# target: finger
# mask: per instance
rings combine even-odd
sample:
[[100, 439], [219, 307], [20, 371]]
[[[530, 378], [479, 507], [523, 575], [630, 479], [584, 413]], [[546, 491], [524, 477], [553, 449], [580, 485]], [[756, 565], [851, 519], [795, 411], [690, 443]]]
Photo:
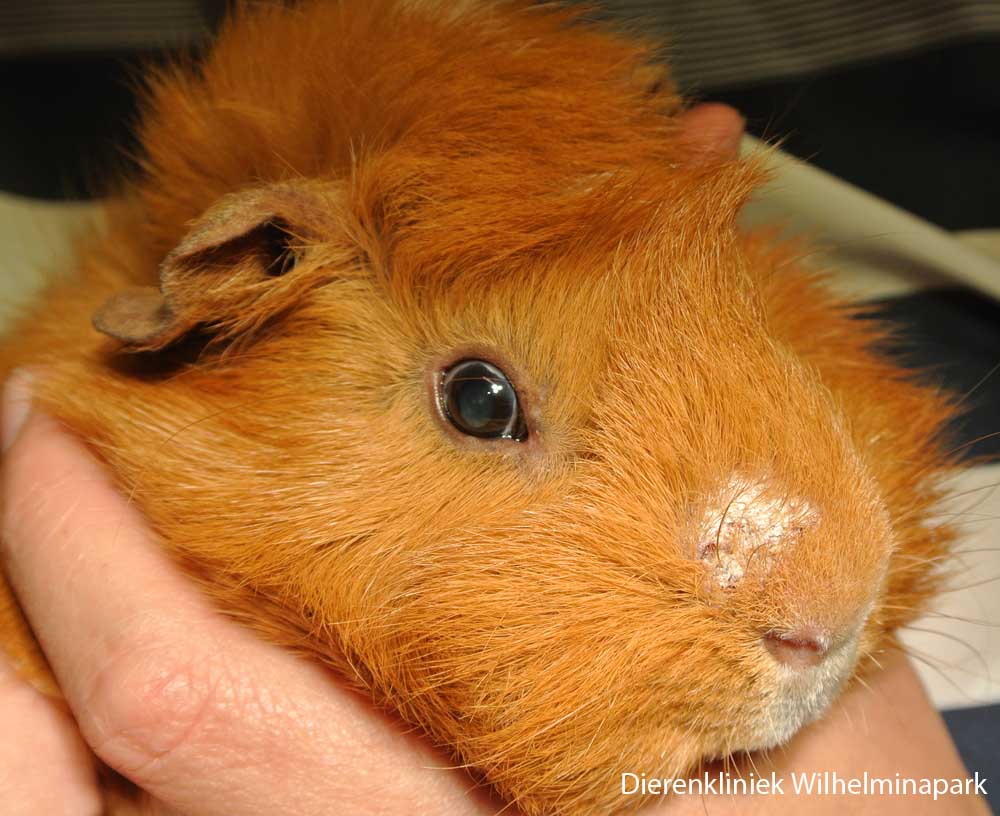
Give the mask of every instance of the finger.
[[404, 735], [324, 671], [264, 642], [218, 616], [158, 549], [137, 511], [123, 500], [81, 444], [45, 416], [33, 412], [5, 456], [3, 478], [4, 538], [11, 580], [89, 744], [107, 763], [165, 802], [188, 814], [295, 814], [423, 812], [457, 814], [496, 811], [469, 794], [470, 779], [459, 771], [442, 769], [449, 761], [410, 735]]
[[54, 816], [98, 816], [102, 805], [97, 787], [95, 769], [92, 757], [67, 711], [50, 698], [45, 697], [19, 678], [5, 660], [0, 656], [0, 752], [0, 790], [2, 794], [2, 812], [8, 816], [35, 816], [42, 813]]
[[719, 103], [703, 103], [694, 106], [680, 115], [685, 140], [698, 146], [707, 153], [726, 158], [736, 158], [739, 153], [740, 143], [745, 131], [745, 120], [733, 107]]

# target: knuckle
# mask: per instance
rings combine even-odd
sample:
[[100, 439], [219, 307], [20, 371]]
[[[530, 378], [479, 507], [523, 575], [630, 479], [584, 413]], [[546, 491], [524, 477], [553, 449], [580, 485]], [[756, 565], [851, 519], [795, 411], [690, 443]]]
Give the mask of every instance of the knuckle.
[[154, 642], [116, 650], [97, 673], [83, 699], [80, 721], [81, 730], [97, 755], [110, 766], [139, 784], [153, 784], [171, 778], [185, 758], [204, 738], [218, 712], [224, 674], [217, 660], [202, 653], [192, 652], [186, 644], [175, 645]]

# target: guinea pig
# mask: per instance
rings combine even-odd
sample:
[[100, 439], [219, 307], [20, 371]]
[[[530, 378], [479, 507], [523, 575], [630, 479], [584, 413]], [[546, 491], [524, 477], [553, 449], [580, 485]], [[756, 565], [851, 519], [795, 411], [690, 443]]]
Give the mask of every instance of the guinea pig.
[[[142, 163], [107, 204], [106, 226], [81, 243], [73, 275], [53, 282], [0, 346], [3, 372], [27, 363], [45, 367], [36, 399], [90, 444], [176, 557], [225, 610], [272, 640], [324, 661], [473, 769], [526, 814], [604, 814], [643, 802], [619, 796], [621, 772], [638, 768], [660, 777], [686, 774], [708, 759], [780, 745], [826, 709], [932, 598], [954, 530], [933, 520], [943, 476], [956, 466], [941, 439], [954, 405], [937, 391], [917, 384], [878, 351], [886, 331], [829, 292], [798, 246], [739, 229], [734, 218], [763, 175], [758, 162], [700, 150], [681, 130], [685, 101], [651, 65], [656, 47], [551, 6], [436, 0], [311, 1], [237, 7], [207, 56], [152, 71], [138, 135]], [[9, 611], [4, 636], [15, 650], [15, 625]]]

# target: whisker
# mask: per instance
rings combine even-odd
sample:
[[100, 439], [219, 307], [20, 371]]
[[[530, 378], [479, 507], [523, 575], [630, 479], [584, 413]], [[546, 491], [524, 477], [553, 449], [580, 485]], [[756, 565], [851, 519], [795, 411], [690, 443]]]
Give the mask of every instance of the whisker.
[[971, 589], [990, 584], [996, 581], [1000, 580], [1000, 574], [977, 582], [955, 587], [947, 587], [940, 590], [940, 594], [950, 594]]
[[993, 553], [1000, 552], [1000, 546], [996, 547], [988, 547], [969, 549], [964, 549], [956, 550], [954, 554], [960, 556], [970, 554]]
[[1000, 486], [1000, 481], [998, 481], [961, 491], [956, 493], [952, 492], [948, 494], [942, 503], [946, 503], [978, 492], [984, 490], [993, 490]]
[[972, 388], [959, 398], [955, 405], [956, 408], [961, 407], [969, 397], [992, 377], [1000, 368], [1000, 362], [999, 362], [991, 368]]
[[924, 653], [903, 644], [902, 648], [908, 657], [934, 671], [964, 699], [970, 701], [976, 700], [939, 666], [934, 663], [931, 657]]
[[973, 439], [967, 441], [944, 453], [944, 457], [950, 457], [959, 452], [978, 443], [1000, 436], [1000, 431], [997, 431], [981, 435]]
[[[963, 639], [950, 633], [943, 632], [936, 630], [919, 627], [907, 626], [906, 628], [912, 631], [928, 634], [937, 635], [956, 643], [966, 648], [981, 664], [987, 679], [990, 677], [990, 671], [988, 663], [979, 650]], [[958, 665], [952, 668], [959, 669]]]
[[1000, 622], [988, 621], [949, 614], [933, 610], [924, 613], [921, 617], [938, 618], [956, 621], [967, 624], [992, 628], [1000, 628]]

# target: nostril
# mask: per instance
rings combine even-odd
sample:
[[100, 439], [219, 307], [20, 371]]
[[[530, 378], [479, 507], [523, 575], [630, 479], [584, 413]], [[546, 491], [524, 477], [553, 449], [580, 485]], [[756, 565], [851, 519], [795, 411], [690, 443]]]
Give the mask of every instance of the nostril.
[[763, 636], [764, 646], [776, 661], [793, 668], [803, 668], [815, 666], [822, 662], [828, 651], [829, 638], [821, 633], [810, 630], [801, 630], [787, 633], [769, 632]]

